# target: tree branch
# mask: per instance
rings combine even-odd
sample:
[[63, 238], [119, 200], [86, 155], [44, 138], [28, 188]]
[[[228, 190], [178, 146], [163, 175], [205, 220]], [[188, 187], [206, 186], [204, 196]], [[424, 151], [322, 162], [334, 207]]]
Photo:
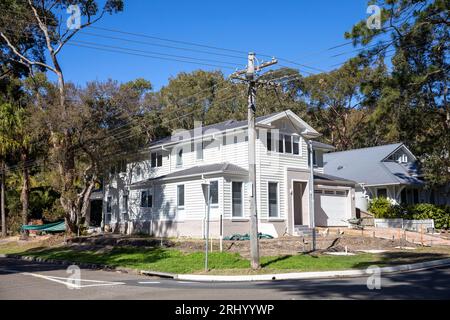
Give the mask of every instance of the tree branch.
[[21, 59], [15, 61], [19, 62], [28, 67], [35, 65], [41, 66], [50, 70], [54, 72], [56, 72], [56, 70], [52, 67], [44, 63], [37, 61], [33, 61], [29, 59], [19, 52], [17, 49], [10, 41], [3, 32], [0, 32], [0, 36], [4, 39], [7, 45], [13, 52], [16, 55]]

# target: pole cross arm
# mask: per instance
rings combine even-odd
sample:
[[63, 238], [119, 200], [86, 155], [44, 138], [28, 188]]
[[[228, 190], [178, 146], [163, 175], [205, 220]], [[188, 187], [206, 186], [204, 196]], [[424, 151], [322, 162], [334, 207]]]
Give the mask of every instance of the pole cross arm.
[[231, 79], [243, 81], [248, 81], [248, 79], [241, 77], [237, 76], [239, 75], [233, 74], [228, 77]]
[[267, 67], [271, 66], [272, 65], [277, 64], [278, 61], [276, 59], [272, 59], [272, 60], [268, 62], [264, 62], [260, 65], [255, 68], [255, 71], [259, 71], [264, 68]]

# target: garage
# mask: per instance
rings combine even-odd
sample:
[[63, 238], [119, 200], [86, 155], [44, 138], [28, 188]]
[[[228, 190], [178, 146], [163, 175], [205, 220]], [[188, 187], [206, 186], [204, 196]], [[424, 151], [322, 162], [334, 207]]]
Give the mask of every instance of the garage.
[[330, 227], [335, 226], [346, 226], [349, 224], [345, 221], [351, 218], [351, 207], [349, 201], [349, 190], [329, 188], [330, 189], [315, 189], [315, 221], [317, 226], [326, 226]]

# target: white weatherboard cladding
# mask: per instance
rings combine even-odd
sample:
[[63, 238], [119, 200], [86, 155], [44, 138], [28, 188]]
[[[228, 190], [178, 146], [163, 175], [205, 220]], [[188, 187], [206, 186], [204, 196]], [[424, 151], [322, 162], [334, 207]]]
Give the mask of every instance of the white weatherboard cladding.
[[[257, 179], [259, 214], [262, 219], [268, 218], [268, 182], [279, 182], [279, 213], [281, 220], [286, 218], [287, 205], [286, 203], [288, 196], [289, 188], [286, 184], [286, 174], [287, 168], [291, 168], [308, 169], [308, 163], [307, 161], [308, 157], [307, 146], [304, 139], [300, 137], [300, 154], [298, 155], [280, 153], [273, 151], [267, 151], [266, 143], [267, 139], [267, 130], [260, 130], [260, 137], [262, 138], [257, 141], [257, 162], [258, 166], [257, 171]], [[289, 132], [286, 130], [282, 132], [289, 134], [294, 132]]]
[[[153, 191], [153, 204], [152, 208], [140, 208], [140, 194], [142, 190], [131, 190], [130, 205], [132, 214], [129, 218], [136, 219], [150, 219], [150, 218], [162, 220], [175, 220], [179, 221], [188, 220], [199, 220], [204, 219], [207, 207], [205, 201], [201, 185], [204, 181], [200, 179], [193, 180], [174, 182], [160, 185], [156, 184], [149, 189]], [[219, 193], [219, 203], [211, 208], [210, 215], [210, 219], [218, 219], [223, 206], [223, 198], [221, 191], [223, 188], [223, 179], [220, 177], [207, 179], [205, 178], [205, 182], [214, 181], [218, 181]], [[184, 209], [177, 206], [177, 185], [184, 185], [185, 199]]]

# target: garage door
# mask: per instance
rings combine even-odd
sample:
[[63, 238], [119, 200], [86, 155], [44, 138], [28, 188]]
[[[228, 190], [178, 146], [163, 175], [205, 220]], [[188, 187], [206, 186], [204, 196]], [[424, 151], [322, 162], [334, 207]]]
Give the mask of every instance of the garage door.
[[315, 189], [315, 209], [316, 213], [315, 217], [317, 226], [347, 226], [346, 220], [351, 216], [348, 213], [348, 202], [347, 193], [348, 191], [344, 190], [322, 189]]

